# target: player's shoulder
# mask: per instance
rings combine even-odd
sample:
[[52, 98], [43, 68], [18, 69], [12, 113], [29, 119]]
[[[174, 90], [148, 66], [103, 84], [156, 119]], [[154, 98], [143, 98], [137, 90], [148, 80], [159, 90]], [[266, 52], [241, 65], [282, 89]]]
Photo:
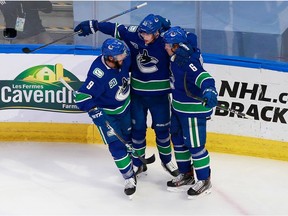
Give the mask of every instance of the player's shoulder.
[[197, 72], [200, 73], [204, 71], [204, 69], [199, 59], [191, 57], [190, 56], [188, 63], [187, 61], [187, 65], [189, 69], [189, 71], [193, 72]]
[[94, 61], [91, 66], [89, 71], [89, 75], [93, 77], [95, 79], [101, 79], [105, 78], [105, 71], [107, 70], [105, 64], [104, 65], [103, 60], [101, 56], [98, 56]]
[[131, 25], [127, 26], [128, 33], [129, 32], [133, 33], [137, 32], [138, 28], [138, 25]]
[[92, 69], [91, 72], [91, 76], [92, 76], [97, 79], [103, 79], [105, 77], [105, 73], [103, 69], [99, 67], [96, 67]]

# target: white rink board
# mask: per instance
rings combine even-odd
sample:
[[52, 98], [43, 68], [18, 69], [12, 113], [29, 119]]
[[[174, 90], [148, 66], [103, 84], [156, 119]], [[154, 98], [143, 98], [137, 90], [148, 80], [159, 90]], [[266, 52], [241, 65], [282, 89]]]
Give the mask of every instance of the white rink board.
[[[241, 119], [237, 117], [233, 117], [214, 115], [208, 126], [208, 131], [224, 134], [228, 134], [245, 136], [282, 141], [288, 141], [286, 134], [288, 130], [288, 112], [286, 113], [288, 97], [288, 90], [287, 86], [288, 80], [288, 73], [281, 72], [257, 68], [251, 68], [205, 63], [204, 65], [206, 70], [213, 75], [216, 81], [217, 90], [219, 91], [223, 81], [232, 86], [239, 82], [239, 89], [243, 87], [243, 83], [247, 85], [247, 89], [252, 89], [256, 86], [258, 86], [256, 97], [251, 99], [251, 93], [244, 94], [244, 98], [240, 98], [240, 89], [237, 93], [235, 97], [232, 97], [225, 92], [224, 95], [219, 94], [219, 101], [225, 101], [229, 104], [233, 102], [242, 104], [245, 108], [244, 113], [248, 110], [251, 104], [258, 109], [259, 113], [263, 112], [266, 119], [259, 118], [259, 120], [253, 120]], [[80, 81], [84, 81], [89, 68], [96, 56], [82, 55], [44, 54], [0, 54], [1, 66], [0, 80], [13, 80], [23, 71], [29, 68], [39, 65], [49, 65], [62, 64], [64, 68], [74, 74]], [[1, 110], [0, 115], [0, 121], [5, 122], [41, 122], [64, 123], [91, 123], [90, 119], [86, 113], [75, 113], [77, 114], [55, 112], [21, 109], [11, 109], [7, 110]], [[273, 119], [275, 109], [282, 110], [282, 119], [286, 122], [281, 122], [279, 118]], [[266, 90], [264, 98], [269, 98], [273, 101], [265, 101], [259, 100], [259, 96], [263, 90], [263, 85]], [[281, 102], [279, 99], [281, 94]], [[264, 112], [263, 109], [268, 109]]]
[[[238, 82], [241, 89], [243, 83], [247, 84], [246, 89], [251, 90], [244, 93], [244, 98], [240, 98], [240, 90], [238, 90], [236, 96], [232, 98], [225, 91], [224, 95], [219, 95], [218, 100], [224, 101], [240, 103], [244, 105], [244, 109], [243, 113], [246, 113], [250, 109], [254, 111], [257, 110], [259, 114], [259, 119], [255, 120], [243, 119], [236, 117], [220, 116], [214, 115], [208, 126], [210, 132], [238, 135], [275, 140], [282, 141], [288, 141], [287, 135], [288, 127], [287, 123], [288, 119], [287, 105], [288, 103], [288, 90], [287, 86], [288, 80], [288, 73], [275, 71], [264, 69], [239, 67], [233, 66], [210, 64], [205, 64], [205, 69], [216, 79], [216, 86], [219, 93], [220, 87], [223, 81], [228, 82], [232, 87], [235, 82]], [[275, 114], [276, 110], [283, 111], [280, 120]], [[261, 91], [264, 96], [261, 100]], [[263, 94], [263, 88], [267, 89]]]
[[[90, 66], [96, 56], [82, 55], [71, 55], [43, 54], [39, 55], [37, 54], [0, 54], [1, 64], [2, 70], [6, 72], [0, 74], [0, 80], [12, 80], [23, 71], [34, 66], [39, 65], [53, 65], [61, 63], [65, 69], [73, 73], [79, 80], [84, 81]], [[0, 121], [15, 122], [43, 122], [66, 123], [91, 123], [89, 116], [85, 113], [65, 113], [42, 111], [34, 110], [14, 109], [12, 110], [1, 110], [0, 115]]]

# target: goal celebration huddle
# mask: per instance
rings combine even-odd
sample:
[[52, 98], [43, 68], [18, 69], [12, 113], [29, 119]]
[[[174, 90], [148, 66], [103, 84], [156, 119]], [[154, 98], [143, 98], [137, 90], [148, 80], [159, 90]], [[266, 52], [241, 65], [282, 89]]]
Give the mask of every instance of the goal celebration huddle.
[[[117, 23], [107, 22], [98, 22], [98, 20], [87, 20], [82, 22], [75, 27], [74, 32], [79, 32], [80, 38], [99, 32], [111, 36], [102, 43], [101, 55], [97, 56], [91, 65], [84, 83], [74, 94], [76, 103], [80, 110], [87, 112], [100, 132], [103, 142], [107, 145], [116, 166], [124, 180], [124, 193], [132, 199], [141, 180], [140, 176], [149, 171], [149, 163], [145, 159], [147, 122], [148, 112], [151, 114], [152, 128], [155, 134], [155, 144], [158, 151], [161, 165], [172, 177], [167, 183], [167, 191], [186, 191], [188, 198], [192, 198], [210, 193], [212, 175], [210, 165], [210, 156], [205, 146], [207, 133], [207, 121], [212, 114], [213, 108], [217, 106], [217, 92], [214, 79], [203, 67], [203, 62], [200, 50], [197, 46], [197, 36], [178, 26], [173, 26], [169, 20], [159, 15], [149, 14], [138, 25], [125, 26]], [[174, 157], [176, 164], [172, 162]]]

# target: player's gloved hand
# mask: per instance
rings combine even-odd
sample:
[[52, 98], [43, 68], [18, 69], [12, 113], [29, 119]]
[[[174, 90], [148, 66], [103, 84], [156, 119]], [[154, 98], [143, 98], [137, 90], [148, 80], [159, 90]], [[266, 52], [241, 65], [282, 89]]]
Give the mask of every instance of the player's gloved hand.
[[88, 36], [88, 35], [96, 33], [98, 30], [98, 21], [96, 20], [87, 20], [85, 21], [84, 21], [79, 24], [74, 28], [74, 32], [82, 31], [81, 32], [80, 34], [77, 35], [82, 36]]
[[185, 44], [181, 43], [180, 42], [179, 47], [175, 52], [175, 54], [176, 54], [182, 57], [188, 57], [192, 56], [193, 52], [194, 54], [194, 50], [193, 47], [189, 44]]
[[176, 49], [174, 53], [175, 53], [174, 62], [180, 67], [181, 67], [187, 64], [190, 60], [189, 58], [193, 55], [194, 51], [191, 45], [187, 44], [180, 43], [178, 49]]
[[106, 122], [107, 120], [106, 115], [102, 108], [98, 108], [96, 107], [92, 109], [88, 112], [89, 115], [92, 119], [95, 125], [102, 127], [106, 127]]
[[160, 33], [161, 33], [168, 30], [171, 26], [171, 24], [170, 20], [167, 19], [159, 15], [156, 15], [156, 17], [160, 20], [161, 24], [161, 26]]
[[217, 106], [218, 101], [217, 100], [217, 96], [218, 94], [215, 88], [214, 87], [210, 87], [206, 89], [203, 92], [203, 100], [204, 98], [203, 106], [207, 107], [208, 108], [212, 108], [216, 106]]

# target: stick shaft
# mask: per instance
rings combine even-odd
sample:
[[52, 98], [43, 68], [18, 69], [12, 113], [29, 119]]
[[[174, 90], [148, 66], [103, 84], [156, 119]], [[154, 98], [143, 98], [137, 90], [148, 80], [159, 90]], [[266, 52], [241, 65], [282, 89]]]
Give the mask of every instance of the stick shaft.
[[[118, 14], [112, 16], [101, 21], [99, 22], [105, 22], [115, 18], [123, 15], [133, 11], [142, 7], [148, 4], [147, 3], [147, 2], [140, 4]], [[80, 33], [82, 32], [80, 31], [76, 32], [74, 32], [66, 35], [55, 40], [49, 43], [43, 45], [39, 47], [32, 50], [30, 50], [30, 53], [41, 49], [46, 47], [57, 42]]]
[[153, 155], [150, 157], [146, 159], [146, 158], [140, 156], [135, 149], [134, 149], [119, 135], [113, 128], [109, 123], [107, 120], [105, 123], [107, 128], [114, 133], [115, 136], [124, 144], [125, 144], [126, 148], [134, 154], [142, 163], [147, 164], [153, 163], [155, 160], [155, 156]]
[[57, 42], [67, 38], [70, 37], [74, 36], [75, 35], [81, 33], [79, 32], [75, 32], [68, 34], [51, 42], [43, 45], [39, 47], [32, 50], [30, 51], [33, 52], [46, 47]]
[[74, 92], [74, 89], [61, 77], [60, 76], [59, 80], [66, 88], [73, 92]]
[[[224, 106], [218, 105], [216, 107], [222, 110], [230, 112], [247, 119], [255, 119], [251, 116], [249, 116], [244, 113], [240, 112], [237, 111], [228, 107], [228, 108]], [[192, 94], [188, 89], [187, 87], [187, 83], [186, 76], [187, 72], [185, 72], [184, 79], [184, 88], [187, 96], [200, 101], [203, 103], [207, 102], [202, 98]]]
[[123, 15], [127, 13], [131, 12], [144, 6], [148, 4], [147, 3], [146, 1], [145, 3], [135, 6], [129, 9], [118, 14], [112, 16], [101, 21], [99, 22], [105, 22], [115, 18]]

